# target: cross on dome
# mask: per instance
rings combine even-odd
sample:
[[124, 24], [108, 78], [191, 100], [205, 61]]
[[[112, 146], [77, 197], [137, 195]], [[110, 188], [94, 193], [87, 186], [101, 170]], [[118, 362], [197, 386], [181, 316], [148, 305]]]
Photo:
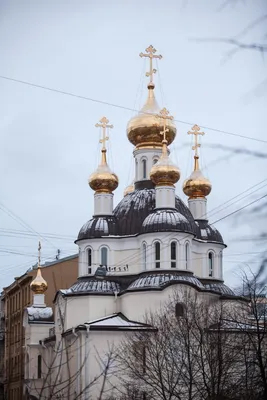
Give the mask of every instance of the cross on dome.
[[162, 118], [163, 120], [163, 131], [160, 132], [160, 133], [163, 137], [163, 143], [167, 143], [166, 136], [166, 134], [169, 130], [169, 128], [166, 128], [166, 124], [167, 120], [173, 120], [173, 116], [171, 116], [169, 115], [169, 111], [164, 107], [159, 113], [157, 116], [158, 118]]
[[109, 125], [109, 121], [105, 116], [100, 119], [99, 123], [96, 123], [95, 126], [97, 127], [101, 127], [102, 129], [102, 137], [99, 141], [102, 145], [102, 150], [106, 150], [106, 141], [110, 139], [109, 138], [106, 134], [106, 129], [108, 128], [112, 129], [114, 125], [110, 124]]
[[188, 131], [188, 134], [190, 134], [194, 135], [194, 144], [191, 149], [195, 151], [195, 157], [199, 158], [198, 153], [198, 148], [202, 147], [200, 143], [198, 143], [198, 136], [200, 135], [202, 136], [206, 133], [204, 132], [200, 132], [200, 127], [196, 124], [191, 128], [192, 130], [193, 131]]
[[157, 50], [151, 45], [149, 47], [145, 49], [145, 50], [147, 54], [141, 52], [140, 54], [139, 54], [141, 58], [144, 57], [150, 58], [149, 59], [150, 63], [150, 67], [149, 72], [146, 72], [146, 76], [151, 78], [148, 86], [150, 86], [154, 87], [153, 78], [153, 74], [154, 74], [158, 71], [154, 68], [153, 67], [153, 59], [162, 59], [162, 55], [157, 55], [155, 54]]

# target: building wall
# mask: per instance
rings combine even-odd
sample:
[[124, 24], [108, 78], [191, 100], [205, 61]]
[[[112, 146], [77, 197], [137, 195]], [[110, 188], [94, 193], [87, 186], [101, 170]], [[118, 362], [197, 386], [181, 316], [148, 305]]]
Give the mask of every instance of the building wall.
[[[24, 359], [23, 347], [25, 338], [23, 326], [23, 316], [24, 308], [32, 304], [32, 293], [30, 287], [31, 280], [36, 276], [36, 269], [30, 271], [18, 278], [8, 287], [4, 288], [3, 294], [5, 306], [5, 352], [4, 365], [5, 375], [4, 382], [5, 392], [8, 400], [19, 400], [23, 399]], [[47, 306], [53, 306], [53, 301], [56, 291], [60, 288], [67, 288], [73, 284], [76, 280], [78, 275], [78, 256], [75, 255], [49, 264], [41, 268], [44, 279], [48, 282], [48, 289], [45, 297]]]

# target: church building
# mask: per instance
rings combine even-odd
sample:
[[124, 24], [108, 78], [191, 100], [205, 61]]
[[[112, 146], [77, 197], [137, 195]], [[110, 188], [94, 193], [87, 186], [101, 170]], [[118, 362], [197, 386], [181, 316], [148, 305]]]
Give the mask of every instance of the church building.
[[[223, 251], [226, 246], [220, 233], [207, 219], [207, 198], [212, 188], [210, 181], [201, 173], [201, 160], [199, 156], [199, 137], [204, 134], [198, 125], [194, 125], [189, 133], [194, 137], [193, 153], [194, 159], [194, 169], [186, 181], [180, 182], [180, 170], [171, 160], [169, 146], [176, 138], [176, 128], [173, 118], [165, 108], [159, 107], [155, 95], [153, 59], [161, 57], [151, 45], [140, 56], [149, 59], [147, 99], [140, 112], [129, 121], [126, 130], [128, 139], [132, 144], [135, 163], [135, 181], [125, 189], [124, 196], [115, 207], [113, 203], [114, 192], [120, 183], [118, 177], [109, 167], [106, 143], [111, 125], [105, 116], [96, 125], [102, 132], [101, 162], [89, 179], [89, 186], [94, 192], [94, 208], [92, 217], [80, 229], [76, 242], [79, 253], [78, 279], [71, 287], [58, 290], [55, 299], [55, 311], [45, 306], [45, 291], [50, 283], [43, 280], [40, 267], [31, 286], [34, 296], [33, 304], [24, 311], [25, 340], [25, 392], [32, 400], [52, 390], [55, 398], [86, 399], [93, 398], [99, 387], [97, 379], [101, 372], [101, 358], [113, 344], [118, 345], [127, 332], [154, 329], [144, 321], [146, 313], [158, 309], [169, 297], [174, 289], [180, 291], [189, 290], [200, 296], [211, 296], [215, 301], [222, 302], [233, 301], [235, 294], [223, 281]], [[186, 205], [176, 194], [175, 187], [182, 184], [188, 200]]]

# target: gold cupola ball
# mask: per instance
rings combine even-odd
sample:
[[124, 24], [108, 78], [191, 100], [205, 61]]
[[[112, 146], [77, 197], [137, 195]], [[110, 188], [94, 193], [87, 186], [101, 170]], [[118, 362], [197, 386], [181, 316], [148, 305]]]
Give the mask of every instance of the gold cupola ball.
[[103, 164], [101, 163], [97, 169], [89, 178], [89, 186], [97, 193], [112, 193], [118, 186], [119, 181], [117, 175], [111, 171], [108, 165], [107, 164]]
[[135, 188], [133, 182], [132, 184], [126, 187], [124, 191], [124, 197], [128, 194], [134, 192]]
[[195, 162], [197, 165], [194, 169], [194, 170], [188, 179], [184, 182], [183, 186], [183, 190], [185, 194], [190, 198], [188, 199], [200, 198], [204, 198], [210, 194], [212, 187], [211, 183], [208, 179], [204, 177], [201, 171], [198, 166], [198, 156], [197, 159], [195, 157]]
[[31, 282], [30, 287], [34, 294], [44, 294], [46, 291], [48, 287], [48, 285], [47, 283], [42, 276], [41, 271], [39, 265], [38, 267], [37, 274], [35, 279]]
[[158, 186], [174, 186], [174, 185], [180, 178], [180, 171], [178, 167], [174, 165], [170, 159], [169, 159], [167, 151], [167, 142], [166, 140], [164, 144], [163, 142], [163, 151], [161, 156], [157, 163], [152, 167], [150, 174], [150, 178], [155, 185]]
[[[161, 134], [163, 127], [162, 121], [156, 116], [159, 114], [160, 109], [156, 101], [154, 93], [154, 84], [150, 83], [148, 86], [148, 96], [147, 100], [145, 104], [138, 114], [131, 119], [128, 123], [127, 128], [127, 135], [130, 142], [135, 145], [137, 149], [142, 148], [162, 148], [162, 134]], [[176, 128], [174, 122], [169, 119], [166, 124], [166, 128], [169, 130], [166, 133], [166, 139], [168, 145], [172, 143], [176, 135]]]

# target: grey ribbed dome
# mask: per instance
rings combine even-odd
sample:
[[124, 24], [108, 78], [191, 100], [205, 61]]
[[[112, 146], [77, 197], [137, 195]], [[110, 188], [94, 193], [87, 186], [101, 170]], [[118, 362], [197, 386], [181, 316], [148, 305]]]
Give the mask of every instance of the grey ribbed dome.
[[214, 226], [210, 225], [209, 224], [207, 220], [197, 220], [195, 221], [197, 228], [197, 238], [208, 242], [212, 242], [217, 243], [224, 244], [223, 238], [222, 237], [220, 233]]
[[97, 217], [94, 217], [86, 223], [83, 226], [80, 230], [77, 240], [87, 239], [92, 238], [97, 238], [112, 235], [118, 235], [118, 228], [116, 218], [113, 216], [101, 216]]
[[195, 233], [195, 230], [191, 223], [187, 219], [187, 218], [177, 211], [172, 209], [167, 210], [163, 209], [161, 210], [156, 210], [147, 216], [142, 225], [142, 233], [159, 232], [168, 232], [172, 231], [176, 232]]
[[193, 274], [189, 272], [175, 271], [172, 272], [168, 271], [162, 271], [157, 273], [153, 272], [148, 272], [140, 276], [130, 284], [127, 290], [143, 289], [154, 288], [161, 288], [169, 284], [174, 283], [186, 283], [190, 285], [193, 285], [201, 289], [205, 289], [203, 285], [197, 278], [193, 276]]
[[85, 293], [83, 292], [90, 293], [106, 293], [114, 294], [114, 292], [119, 292], [120, 290], [120, 285], [117, 283], [113, 281], [106, 279], [99, 279], [93, 276], [84, 278], [83, 277], [78, 279], [76, 283], [73, 284], [70, 288], [65, 291], [65, 294], [72, 294]]
[[205, 281], [204, 286], [206, 289], [215, 291], [220, 293], [224, 295], [236, 296], [233, 290], [231, 289], [226, 285], [222, 282], [214, 282], [208, 283], [210, 282], [206, 282]]

